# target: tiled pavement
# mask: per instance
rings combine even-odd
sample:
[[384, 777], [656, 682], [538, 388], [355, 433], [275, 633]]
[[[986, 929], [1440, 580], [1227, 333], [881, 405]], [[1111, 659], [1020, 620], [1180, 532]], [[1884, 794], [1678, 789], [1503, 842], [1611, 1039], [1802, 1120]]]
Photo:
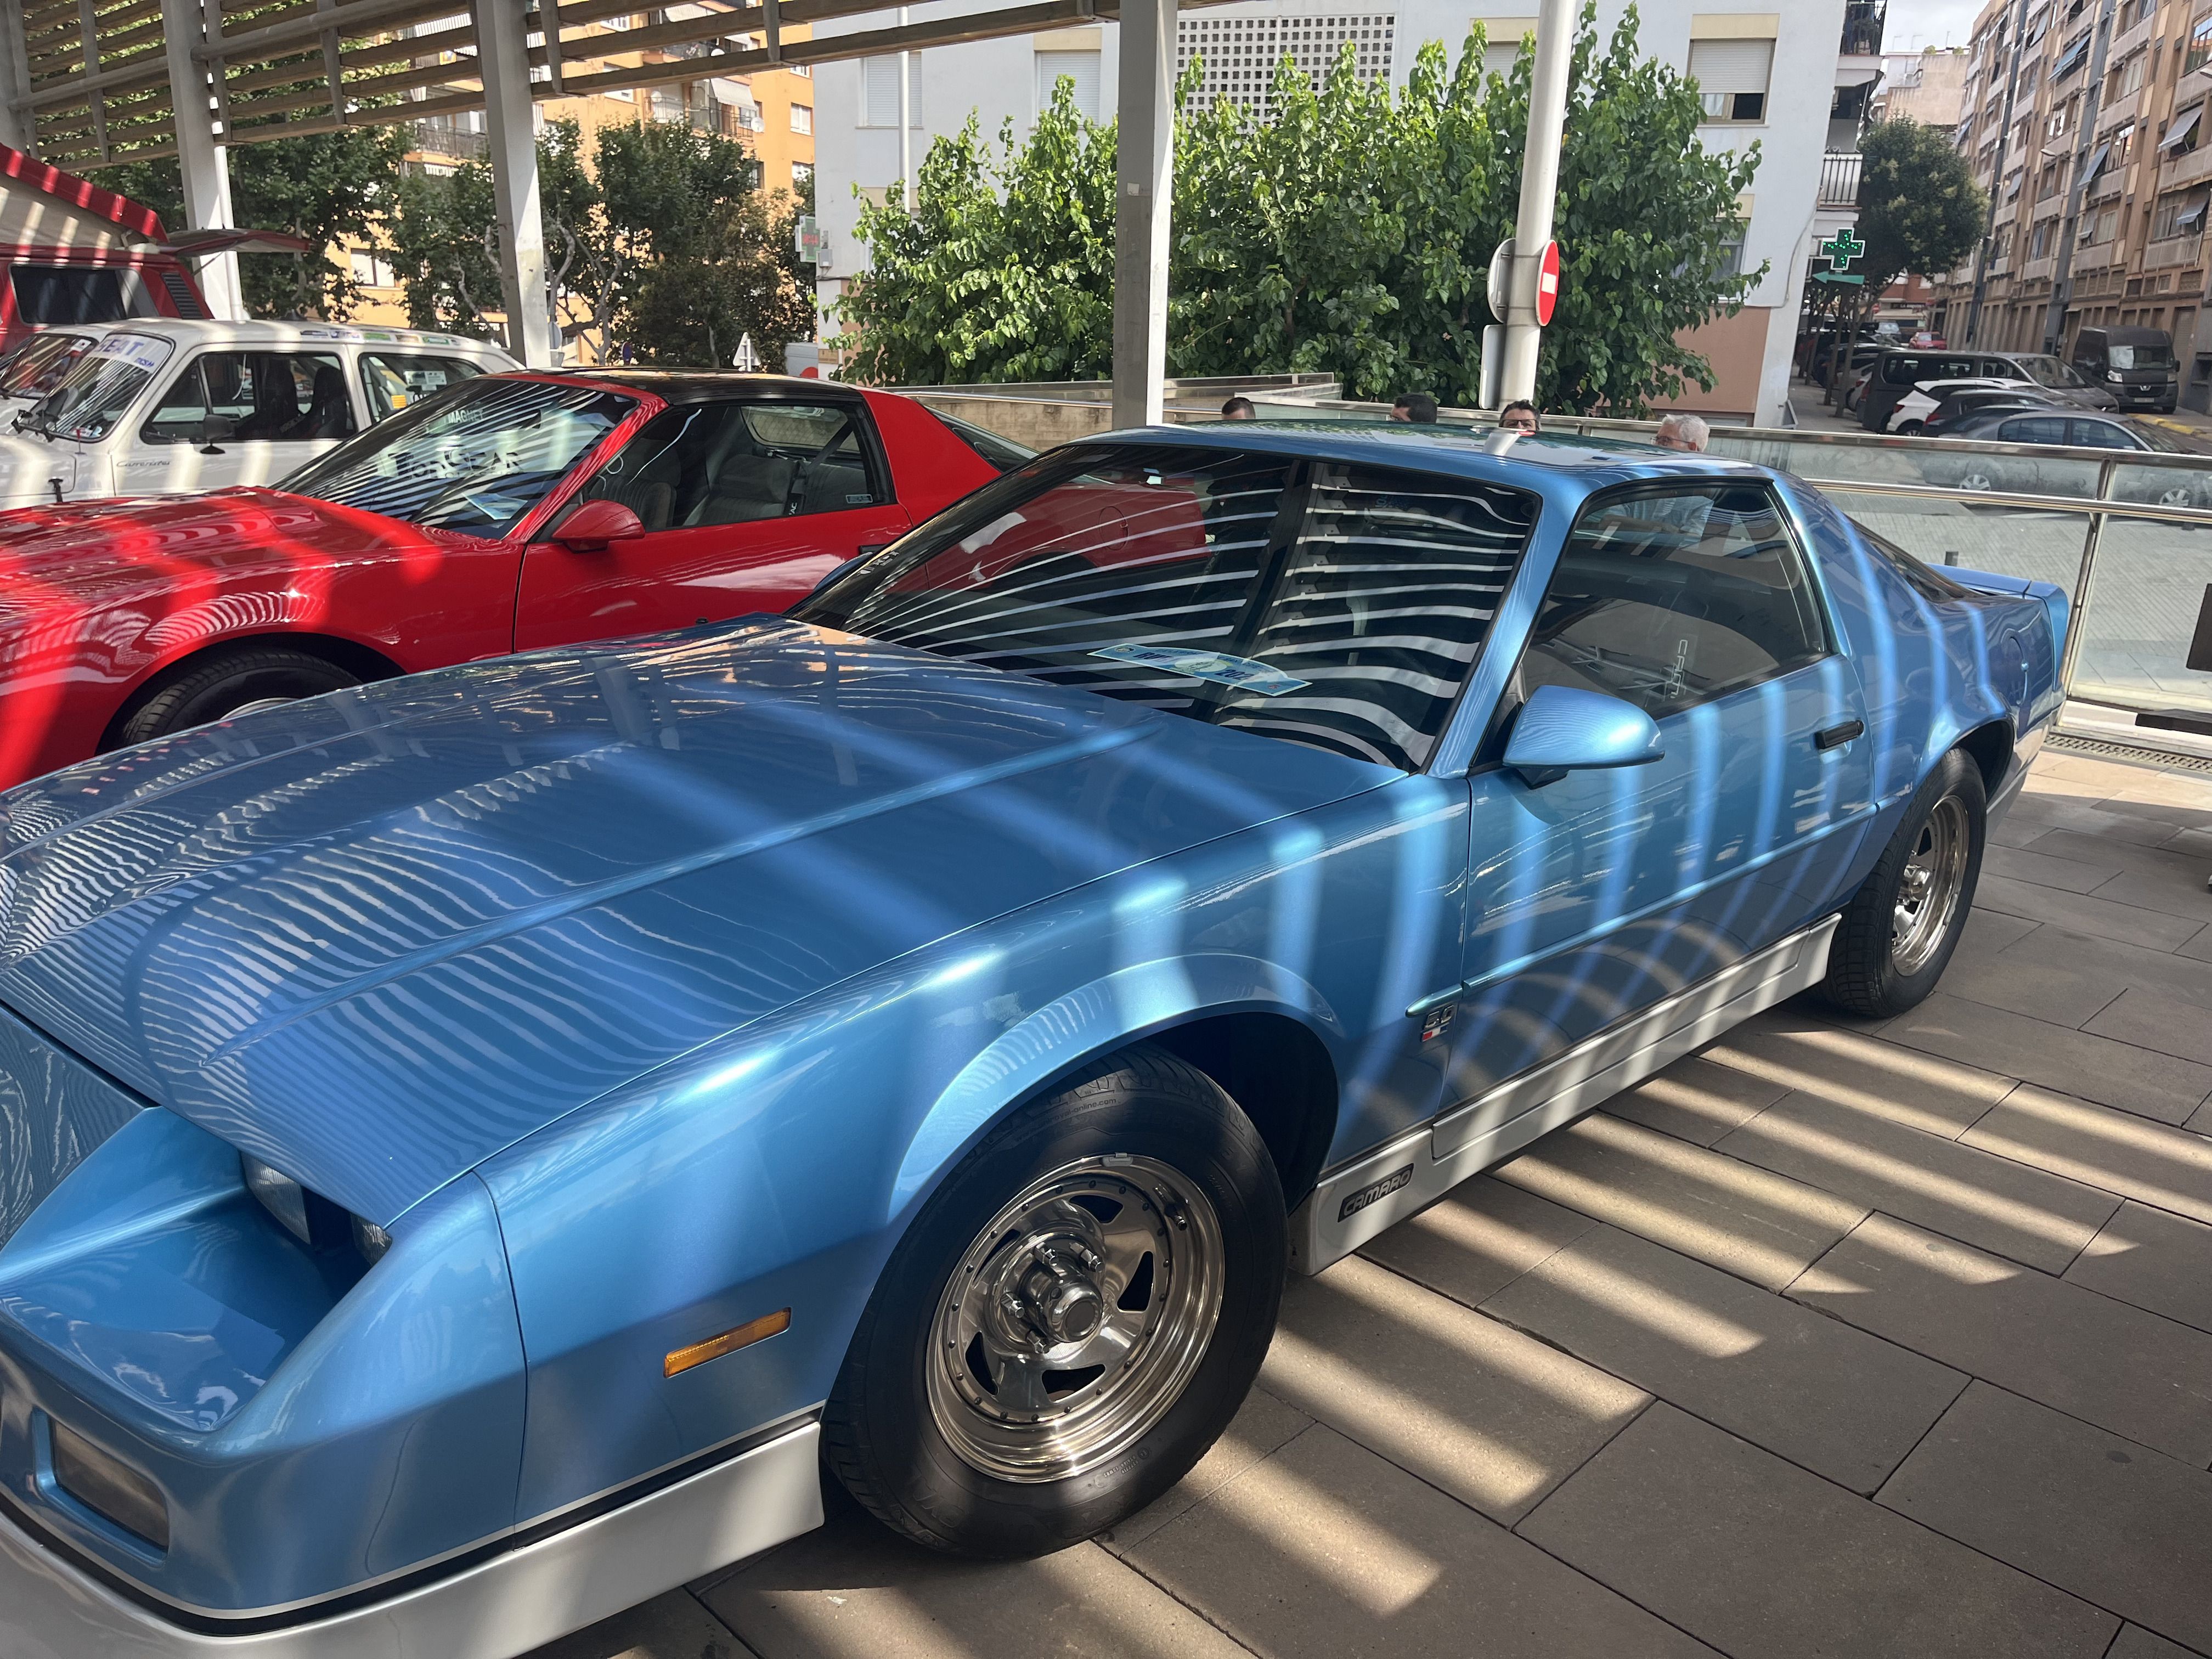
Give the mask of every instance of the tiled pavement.
[[543, 1650], [533, 1659], [835, 1659], [1401, 1656], [2040, 1656], [2151, 1659], [2212, 1651], [2212, 780], [2051, 757], [1995, 837], [1967, 939], [1936, 999], [1898, 1020], [1856, 1025], [1796, 1004], [1771, 1012], [1458, 1192], [1316, 1279], [1293, 1281], [1261, 1384], [1225, 1439], [1176, 1491], [1110, 1535], [1033, 1564], [955, 1564], [896, 1542], [840, 1501], [824, 1530]]

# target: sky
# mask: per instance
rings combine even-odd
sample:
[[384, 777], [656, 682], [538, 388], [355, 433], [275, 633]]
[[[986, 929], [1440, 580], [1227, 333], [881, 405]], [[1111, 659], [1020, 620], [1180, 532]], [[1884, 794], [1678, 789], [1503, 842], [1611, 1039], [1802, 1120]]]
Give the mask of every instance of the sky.
[[1969, 41], [1974, 21], [1986, 0], [1889, 0], [1883, 39], [1885, 50], [1892, 52], [1917, 50], [1926, 46], [1964, 46]]

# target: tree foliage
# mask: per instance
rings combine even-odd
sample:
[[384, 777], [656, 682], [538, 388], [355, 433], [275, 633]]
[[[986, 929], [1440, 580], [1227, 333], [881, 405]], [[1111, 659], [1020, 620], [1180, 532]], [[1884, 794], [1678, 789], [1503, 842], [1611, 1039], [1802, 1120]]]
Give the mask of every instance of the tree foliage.
[[1867, 295], [1875, 295], [1908, 272], [1932, 276], [1954, 268], [1971, 252], [1982, 232], [1988, 209], [1988, 198], [1973, 181], [1966, 156], [1956, 149], [1948, 131], [1902, 118], [1875, 125], [1863, 138], [1857, 233], [1868, 246], [1862, 266]]
[[[369, 244], [391, 206], [406, 143], [399, 131], [389, 128], [349, 128], [342, 131], [235, 146], [228, 152], [234, 222], [246, 228], [289, 231], [307, 239], [317, 251], [303, 255], [248, 254], [240, 258], [241, 289], [249, 312], [255, 316], [276, 318], [308, 316], [342, 320], [350, 316], [360, 298], [360, 286], [349, 270], [328, 257], [332, 245]], [[181, 177], [174, 158], [118, 166], [103, 179], [110, 187], [155, 208], [173, 228], [185, 223]]]
[[[1402, 94], [1356, 76], [1349, 48], [1318, 87], [1286, 61], [1277, 68], [1267, 124], [1225, 103], [1178, 121], [1170, 279], [1170, 368], [1180, 374], [1334, 372], [1356, 396], [1424, 389], [1461, 404], [1477, 399], [1489, 258], [1515, 218], [1533, 58], [1525, 43], [1509, 76], [1484, 74], [1485, 35], [1478, 24], [1454, 66], [1439, 44], [1422, 48]], [[895, 201], [863, 208], [858, 233], [872, 261], [841, 305], [856, 376], [884, 383], [1087, 378], [1110, 373], [1115, 128], [1082, 117], [1065, 82], [1025, 145], [1004, 129], [995, 151], [980, 143], [974, 125], [933, 145], [921, 170], [913, 214]], [[1702, 106], [1694, 84], [1665, 64], [1637, 57], [1634, 8], [1601, 49], [1586, 3], [1575, 46], [1557, 216], [1563, 259], [1561, 300], [1540, 367], [1539, 397], [1548, 404], [1639, 411], [1692, 379], [1711, 386], [1711, 367], [1676, 337], [1741, 305], [1762, 273], [1727, 270], [1723, 255], [1759, 153], [1707, 155], [1695, 141]]]

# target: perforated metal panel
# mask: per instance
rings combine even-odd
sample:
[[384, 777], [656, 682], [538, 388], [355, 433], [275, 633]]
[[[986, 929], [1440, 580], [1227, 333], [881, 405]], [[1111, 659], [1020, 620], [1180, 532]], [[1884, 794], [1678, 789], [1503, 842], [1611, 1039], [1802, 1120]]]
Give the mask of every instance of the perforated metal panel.
[[1325, 86], [1336, 66], [1340, 48], [1347, 40], [1356, 46], [1355, 75], [1363, 81], [1387, 80], [1391, 74], [1395, 47], [1395, 14], [1349, 14], [1313, 16], [1205, 16], [1179, 20], [1177, 33], [1177, 74], [1186, 73], [1194, 57], [1202, 64], [1202, 80], [1185, 104], [1193, 114], [1224, 100], [1264, 120], [1271, 112], [1271, 87], [1279, 64], [1286, 56], [1320, 88]]

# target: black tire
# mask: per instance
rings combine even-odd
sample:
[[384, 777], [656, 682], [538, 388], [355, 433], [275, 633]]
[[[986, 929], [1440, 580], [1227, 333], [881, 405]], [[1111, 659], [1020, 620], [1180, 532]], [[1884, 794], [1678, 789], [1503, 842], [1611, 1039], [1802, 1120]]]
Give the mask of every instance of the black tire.
[[[1934, 989], [1958, 944], [1972, 907], [1985, 841], [1985, 790], [1979, 769], [1966, 754], [1954, 749], [1944, 756], [1915, 796], [1896, 834], [1844, 913], [1832, 943], [1827, 973], [1819, 990], [1827, 1001], [1853, 1014], [1881, 1018], [1903, 1012], [1922, 1001]], [[1950, 866], [1930, 845], [1962, 833], [1956, 867], [1929, 884], [1949, 890], [1943, 912], [1921, 917], [1920, 909], [1936, 902], [1929, 896], [1914, 903], [1906, 892], [1908, 871], [1935, 859]], [[1902, 917], [1900, 902], [1915, 908], [1910, 925]]]
[[1908, 420], [1896, 428], [1895, 431], [1898, 435], [1909, 435], [1917, 436], [1923, 435], [1924, 432], [1924, 423], [1917, 420]]
[[[1015, 1113], [956, 1167], [896, 1247], [861, 1318], [824, 1414], [823, 1457], [840, 1481], [881, 1522], [939, 1551], [991, 1559], [1047, 1554], [1096, 1535], [1158, 1497], [1191, 1468], [1224, 1430], [1249, 1391], [1274, 1330], [1286, 1259], [1286, 1217], [1276, 1169], [1251, 1120], [1204, 1073], [1151, 1045], [1139, 1045], [1080, 1073], [1057, 1094]], [[1085, 1161], [1133, 1158], [1169, 1169], [1212, 1208], [1209, 1217], [1158, 1187], [1140, 1210], [1163, 1234], [1163, 1259], [1189, 1263], [1131, 1275], [1113, 1308], [1141, 1292], [1160, 1307], [1132, 1316], [1154, 1322], [1118, 1374], [1125, 1383], [1164, 1376], [1142, 1357], [1170, 1351], [1158, 1337], [1176, 1304], [1164, 1283], [1200, 1283], [1195, 1240], [1218, 1223], [1218, 1313], [1200, 1347], [1188, 1341], [1180, 1382], [1152, 1389], [1158, 1415], [1131, 1421], [1128, 1441], [1102, 1443], [1098, 1462], [1070, 1473], [1012, 1479], [991, 1471], [958, 1443], [999, 1427], [956, 1399], [959, 1363], [995, 1395], [983, 1358], [944, 1334], [964, 1305], [958, 1287], [1006, 1283], [1004, 1262], [1035, 1259], [998, 1231], [1008, 1206]], [[933, 1376], [939, 1347], [961, 1355]], [[1044, 1379], [1080, 1374], [1040, 1370]], [[1188, 1238], [1165, 1230], [1171, 1218]]]
[[118, 724], [114, 735], [115, 746], [124, 746], [167, 736], [221, 720], [254, 702], [305, 698], [361, 684], [357, 676], [316, 655], [289, 647], [249, 645], [213, 651], [178, 665]]

